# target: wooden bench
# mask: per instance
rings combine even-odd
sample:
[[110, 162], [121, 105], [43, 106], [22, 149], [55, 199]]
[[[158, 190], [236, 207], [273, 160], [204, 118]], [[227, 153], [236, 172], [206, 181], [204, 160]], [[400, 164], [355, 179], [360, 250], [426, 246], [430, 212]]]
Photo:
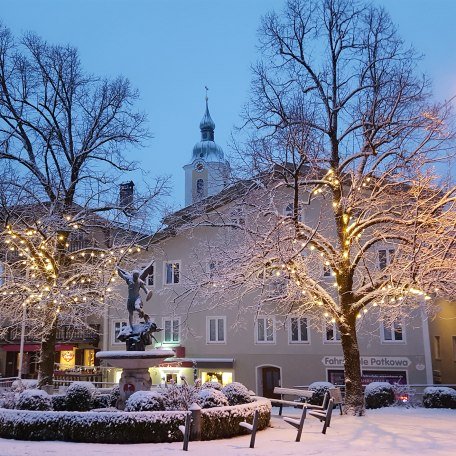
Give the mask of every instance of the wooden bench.
[[304, 402], [285, 400], [282, 398], [285, 396], [293, 396], [299, 399], [299, 400], [311, 398], [313, 394], [313, 391], [306, 390], [293, 388], [289, 388], [275, 387], [274, 390], [274, 394], [279, 394], [281, 397], [281, 399], [271, 399], [271, 404], [278, 404], [280, 408], [279, 409], [279, 417], [282, 413], [283, 406], [290, 406], [299, 407], [307, 403]]
[[303, 410], [300, 419], [289, 417], [283, 417], [284, 421], [290, 424], [298, 430], [296, 438], [296, 442], [299, 442], [301, 438], [303, 426], [306, 418], [307, 413], [307, 409], [309, 409], [309, 415], [310, 415], [324, 422], [322, 433], [326, 435], [326, 430], [330, 425], [331, 418], [332, 414], [332, 410], [334, 405], [334, 399], [330, 397], [329, 391], [324, 396], [323, 404], [319, 406], [310, 404], [302, 403]]
[[250, 448], [254, 448], [256, 434], [258, 427], [259, 411], [255, 410], [252, 424], [251, 424], [247, 422], [240, 422], [239, 425], [244, 428], [251, 434], [250, 447]]
[[323, 426], [322, 433], [326, 435], [326, 430], [330, 425], [331, 418], [334, 405], [334, 398], [329, 399], [329, 400], [327, 408], [324, 410], [311, 410], [308, 414], [318, 419], [322, 422], [323, 422]]

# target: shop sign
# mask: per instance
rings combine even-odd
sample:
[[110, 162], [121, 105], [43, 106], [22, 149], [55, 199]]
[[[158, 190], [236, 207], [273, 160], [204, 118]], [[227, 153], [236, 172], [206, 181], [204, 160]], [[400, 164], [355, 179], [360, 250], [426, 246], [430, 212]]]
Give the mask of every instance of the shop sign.
[[[409, 358], [405, 357], [372, 356], [369, 356], [360, 358], [361, 368], [376, 368], [380, 367], [385, 368], [405, 368], [410, 366], [411, 362]], [[326, 356], [322, 358], [322, 362], [324, 366], [331, 367], [343, 367], [344, 363], [344, 358], [341, 356]]]

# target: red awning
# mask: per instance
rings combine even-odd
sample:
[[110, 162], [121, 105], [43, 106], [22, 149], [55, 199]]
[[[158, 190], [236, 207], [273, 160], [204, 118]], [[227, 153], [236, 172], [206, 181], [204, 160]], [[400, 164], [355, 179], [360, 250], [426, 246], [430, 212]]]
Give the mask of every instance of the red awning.
[[[18, 344], [11, 344], [7, 345], [4, 345], [0, 347], [5, 351], [10, 352], [19, 352], [20, 350], [20, 345]], [[39, 351], [40, 349], [40, 345], [38, 344], [24, 344], [24, 352], [28, 352]], [[73, 350], [74, 346], [75, 345], [67, 344], [58, 344], [55, 346], [55, 350], [58, 351]]]

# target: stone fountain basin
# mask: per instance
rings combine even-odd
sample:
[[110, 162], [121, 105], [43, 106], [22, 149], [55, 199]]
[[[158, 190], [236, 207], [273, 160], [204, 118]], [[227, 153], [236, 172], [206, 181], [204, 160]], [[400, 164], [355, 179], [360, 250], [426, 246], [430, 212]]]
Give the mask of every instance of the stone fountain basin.
[[176, 356], [175, 353], [172, 349], [162, 349], [156, 348], [156, 349], [145, 351], [101, 351], [96, 353], [96, 357], [101, 360], [105, 360], [110, 366], [127, 369], [137, 369], [153, 367], [159, 365], [164, 359]]

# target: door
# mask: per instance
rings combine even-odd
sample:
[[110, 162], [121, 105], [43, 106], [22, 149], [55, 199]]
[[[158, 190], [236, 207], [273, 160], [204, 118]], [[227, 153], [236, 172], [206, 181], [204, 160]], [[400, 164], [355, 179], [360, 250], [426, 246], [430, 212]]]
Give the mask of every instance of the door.
[[280, 369], [276, 367], [271, 366], [267, 366], [262, 368], [262, 375], [263, 397], [280, 399], [280, 395], [273, 394], [274, 387], [280, 386]]

